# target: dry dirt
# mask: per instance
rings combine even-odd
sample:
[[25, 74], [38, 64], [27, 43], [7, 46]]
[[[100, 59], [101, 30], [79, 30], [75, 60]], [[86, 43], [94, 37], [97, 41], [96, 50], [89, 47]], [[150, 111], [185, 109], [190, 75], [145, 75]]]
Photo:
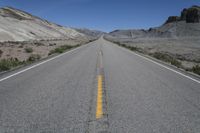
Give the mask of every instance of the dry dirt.
[[143, 49], [146, 54], [149, 54], [157, 52], [165, 53], [175, 58], [181, 62], [184, 68], [191, 68], [196, 65], [200, 65], [200, 39], [199, 37], [179, 38], [140, 38], [136, 39], [124, 38], [119, 38], [108, 36], [105, 37], [109, 40], [110, 40], [114, 42], [118, 42], [125, 45], [137, 47]]
[[[84, 44], [90, 41], [90, 39], [77, 38], [75, 39], [61, 39], [55, 40], [57, 39], [51, 40], [33, 41], [15, 42], [1, 42], [0, 45], [0, 51], [4, 52], [0, 55], [0, 59], [16, 58], [21, 61], [23, 61], [27, 60], [30, 56], [32, 54], [37, 54], [41, 56], [41, 58], [43, 58], [47, 57], [50, 51], [60, 46], [65, 45], [73, 45]], [[29, 53], [26, 50], [26, 48], [32, 48], [33, 51]]]

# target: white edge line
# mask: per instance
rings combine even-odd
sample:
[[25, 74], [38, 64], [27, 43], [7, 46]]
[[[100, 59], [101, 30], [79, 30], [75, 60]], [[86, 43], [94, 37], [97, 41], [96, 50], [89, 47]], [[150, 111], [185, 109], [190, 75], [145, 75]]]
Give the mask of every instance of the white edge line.
[[25, 69], [21, 71], [15, 73], [4, 78], [0, 79], [0, 83], [1, 82], [15, 76], [27, 71], [34, 68], [39, 66], [50, 61], [58, 58], [65, 55], [66, 54], [70, 53], [74, 51], [87, 46], [89, 44], [85, 44], [85, 45], [79, 47], [68, 51], [62, 54], [56, 56], [44, 61], [32, 66]]
[[155, 61], [153, 61], [153, 60], [138, 54], [132, 51], [130, 51], [130, 50], [123, 47], [119, 46], [116, 44], [118, 47], [123, 48], [125, 50], [126, 50], [131, 53], [136, 55], [137, 56], [149, 61], [162, 67], [176, 73], [191, 80], [196, 82], [200, 84], [200, 81], [193, 78], [182, 73], [170, 68]]

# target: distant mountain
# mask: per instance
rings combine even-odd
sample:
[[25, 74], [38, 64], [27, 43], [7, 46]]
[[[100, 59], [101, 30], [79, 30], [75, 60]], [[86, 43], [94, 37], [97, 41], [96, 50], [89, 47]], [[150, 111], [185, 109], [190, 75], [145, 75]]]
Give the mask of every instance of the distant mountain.
[[153, 28], [146, 30], [140, 29], [142, 30], [134, 30], [130, 29], [126, 30], [116, 30], [108, 34], [110, 35], [110, 36], [122, 38], [168, 38], [187, 37], [200, 37], [200, 7], [198, 6], [192, 6], [191, 8], [185, 9], [181, 12], [181, 16], [170, 16], [164, 24], [159, 27]]
[[75, 28], [75, 30], [77, 30], [79, 32], [89, 36], [98, 37], [103, 36], [101, 35], [106, 34], [104, 32], [96, 30], [92, 30], [84, 28]]
[[0, 41], [16, 41], [35, 40], [47, 39], [60, 38], [67, 38], [84, 37], [85, 35], [71, 28], [67, 28], [53, 23], [49, 22], [48, 21], [32, 15], [26, 12], [10, 7], [5, 7], [0, 9]]

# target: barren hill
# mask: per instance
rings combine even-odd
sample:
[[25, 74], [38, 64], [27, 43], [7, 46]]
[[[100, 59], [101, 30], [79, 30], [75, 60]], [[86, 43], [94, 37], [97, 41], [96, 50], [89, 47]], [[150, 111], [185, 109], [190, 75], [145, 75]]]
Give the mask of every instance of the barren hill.
[[188, 69], [189, 69], [196, 65], [200, 65], [200, 7], [198, 6], [193, 6], [187, 9], [183, 9], [179, 16], [170, 16], [161, 26], [153, 28], [150, 28], [147, 30], [142, 29], [138, 30], [133, 29], [123, 30], [116, 30], [110, 33], [104, 37], [108, 40], [115, 42], [122, 45], [133, 47], [136, 49], [138, 49], [144, 53], [147, 54], [151, 55], [158, 54], [162, 55], [176, 59], [182, 63], [182, 67]]
[[192, 6], [191, 8], [185, 9], [181, 12], [181, 16], [170, 16], [164, 24], [158, 27], [152, 28], [147, 29], [149, 30], [142, 30], [144, 29], [138, 30], [129, 29], [127, 30], [116, 30], [110, 33], [111, 36], [122, 38], [168, 38], [187, 37], [200, 37], [200, 7], [198, 6]]
[[83, 37], [84, 35], [71, 28], [67, 28], [53, 23], [49, 22], [48, 21], [32, 15], [23, 11], [10, 7], [0, 8], [0, 41], [18, 41], [37, 40], [45, 39], [64, 38], [72, 38], [81, 36]]

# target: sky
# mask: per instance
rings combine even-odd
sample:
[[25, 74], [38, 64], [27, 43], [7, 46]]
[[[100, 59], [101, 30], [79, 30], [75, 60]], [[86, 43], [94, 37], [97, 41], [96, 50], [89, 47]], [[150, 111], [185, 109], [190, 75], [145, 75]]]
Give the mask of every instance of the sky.
[[109, 32], [118, 29], [147, 29], [151, 27], [159, 26], [163, 24], [169, 16], [180, 15], [183, 8], [187, 8], [193, 5], [200, 5], [200, 0], [0, 0], [0, 7], [9, 6], [25, 11], [50, 21], [64, 26], [71, 27], [83, 28], [87, 28]]

